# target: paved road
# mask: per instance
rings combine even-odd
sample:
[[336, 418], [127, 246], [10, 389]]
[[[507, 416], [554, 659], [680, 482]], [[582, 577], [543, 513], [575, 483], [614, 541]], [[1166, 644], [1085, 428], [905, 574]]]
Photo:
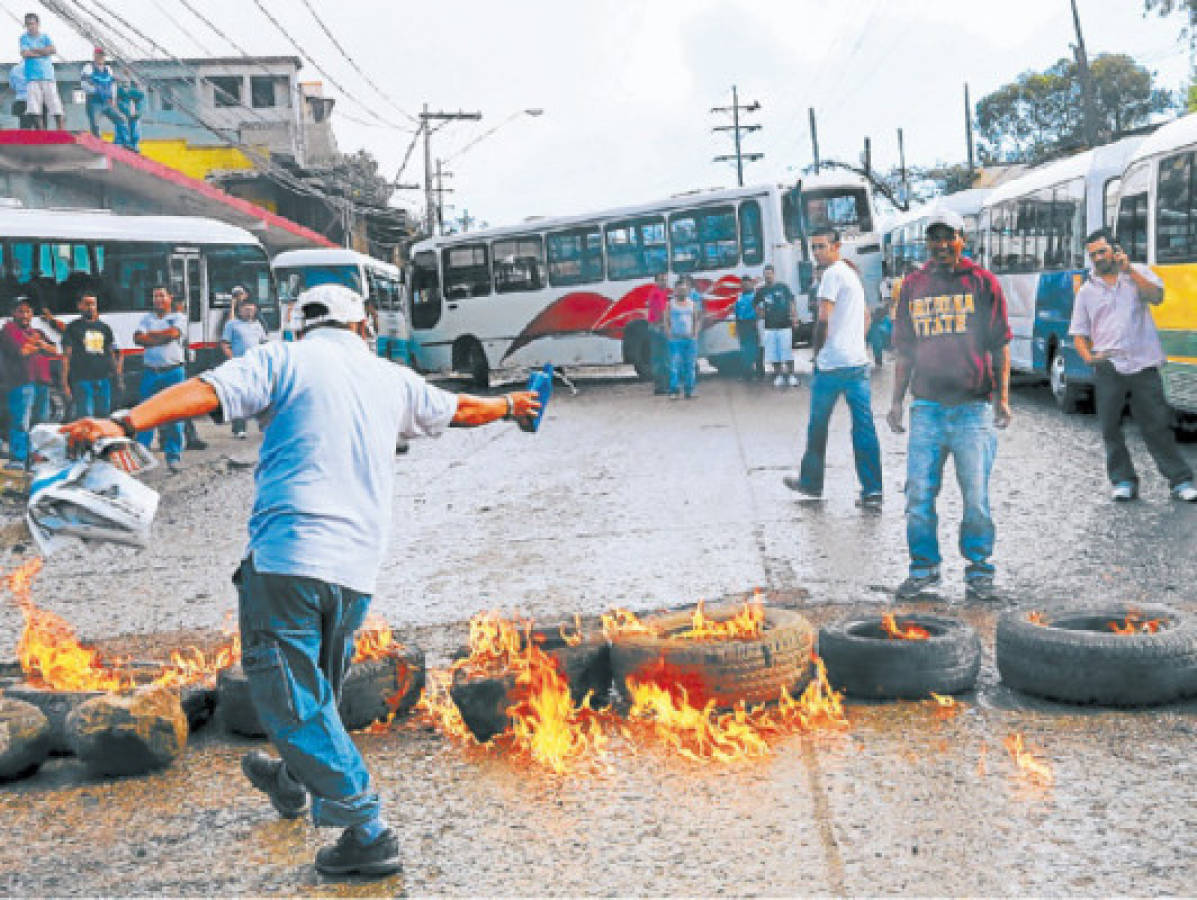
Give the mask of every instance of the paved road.
[[[1021, 700], [998, 684], [991, 657], [994, 611], [962, 608], [961, 614], [979, 628], [986, 654], [980, 690], [961, 715], [945, 723], [922, 704], [853, 705], [849, 734], [787, 742], [766, 762], [724, 770], [698, 769], [653, 755], [613, 758], [611, 774], [557, 780], [516, 770], [502, 760], [470, 758], [419, 728], [361, 738], [408, 851], [407, 874], [377, 887], [320, 885], [307, 866], [319, 838], [299, 823], [277, 823], [238, 780], [236, 761], [242, 749], [217, 732], [199, 735], [183, 764], [155, 778], [79, 784], [76, 763], [60, 760], [39, 778], [0, 792], [0, 883], [8, 893], [398, 893], [427, 894], [1190, 893], [1197, 876], [1191, 845], [1197, 818], [1192, 789], [1196, 703], [1145, 711], [1091, 711]], [[577, 396], [558, 393], [541, 434], [531, 438], [511, 426], [451, 433], [398, 458], [395, 549], [382, 577], [375, 608], [441, 658], [464, 637], [461, 622], [482, 608], [518, 609], [544, 619], [620, 605], [645, 609], [763, 588], [773, 600], [803, 609], [815, 623], [883, 605], [906, 572], [902, 498], [905, 440], [882, 431], [887, 503], [880, 514], [857, 510], [845, 411], [834, 419], [826, 501], [802, 503], [779, 480], [796, 463], [806, 419], [806, 388], [786, 392], [705, 378], [696, 401], [671, 402], [624, 378], [585, 379]], [[1042, 608], [1115, 600], [1163, 601], [1193, 613], [1197, 508], [1172, 503], [1136, 436], [1132, 448], [1144, 479], [1144, 500], [1119, 507], [1108, 502], [1095, 420], [1058, 414], [1041, 386], [1015, 390], [1015, 422], [1001, 440], [993, 484], [1000, 585], [1013, 605]], [[165, 479], [155, 546], [142, 553], [103, 548], [49, 561], [36, 598], [93, 636], [217, 626], [234, 603], [228, 580], [241, 548], [252, 476], [223, 460], [252, 460], [253, 448], [221, 437], [181, 477]], [[1056, 771], [1054, 788], [1034, 788], [1017, 776], [1000, 741], [1019, 730]], [[941, 507], [946, 603], [962, 599], [962, 566], [954, 548], [959, 506], [950, 478]], [[20, 622], [12, 610], [0, 617], [0, 646], [12, 646]], [[887, 408], [888, 376], [875, 387], [878, 409]]]

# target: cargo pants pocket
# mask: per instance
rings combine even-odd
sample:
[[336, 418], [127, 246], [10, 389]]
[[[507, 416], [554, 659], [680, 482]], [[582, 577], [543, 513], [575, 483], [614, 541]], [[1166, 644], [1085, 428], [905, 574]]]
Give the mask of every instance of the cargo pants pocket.
[[297, 711], [295, 684], [285, 657], [277, 642], [264, 642], [244, 649], [242, 655], [242, 666], [247, 678], [251, 697], [262, 724], [271, 736], [295, 727], [300, 723]]

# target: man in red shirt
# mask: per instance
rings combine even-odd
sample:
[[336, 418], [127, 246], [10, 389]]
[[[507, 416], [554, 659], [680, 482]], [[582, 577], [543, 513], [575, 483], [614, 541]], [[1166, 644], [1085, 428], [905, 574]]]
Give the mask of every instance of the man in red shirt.
[[667, 273], [657, 273], [646, 297], [646, 317], [649, 327], [650, 351], [655, 395], [663, 395], [668, 393], [669, 366], [669, 355], [668, 342], [665, 331], [665, 312], [670, 299]]
[[38, 330], [32, 326], [33, 310], [31, 303], [26, 298], [19, 298], [14, 305], [11, 320], [0, 331], [0, 360], [10, 421], [9, 467], [19, 469], [26, 468], [29, 452], [29, 432], [34, 414], [43, 421], [48, 417], [49, 393], [49, 356], [57, 353], [56, 347]]
[[910, 555], [909, 577], [897, 588], [898, 599], [911, 599], [940, 583], [940, 563], [935, 506], [947, 457], [952, 456], [964, 507], [958, 546], [966, 560], [966, 600], [995, 601], [993, 554], [995, 531], [988, 500], [988, 483], [997, 447], [996, 428], [1005, 429], [1012, 418], [1008, 397], [1010, 362], [1008, 343], [1011, 337], [1005, 298], [996, 277], [963, 256], [964, 220], [952, 211], [931, 214], [925, 231], [930, 261], [903, 281], [897, 305], [893, 337], [897, 358], [892, 405], [887, 420], [894, 433], [903, 433], [903, 402], [908, 387], [915, 398], [911, 408], [906, 489], [907, 536]]

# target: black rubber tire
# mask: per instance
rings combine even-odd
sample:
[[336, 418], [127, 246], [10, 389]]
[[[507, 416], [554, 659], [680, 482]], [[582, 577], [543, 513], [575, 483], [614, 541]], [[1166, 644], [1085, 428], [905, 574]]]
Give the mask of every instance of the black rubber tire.
[[653, 375], [651, 352], [651, 341], [648, 328], [643, 326], [639, 327], [629, 326], [624, 335], [622, 355], [625, 360], [632, 365], [637, 376], [640, 381], [647, 381], [652, 379]]
[[[1071, 703], [1122, 706], [1157, 705], [1197, 694], [1197, 617], [1164, 606], [1149, 604], [1106, 604], [1099, 607], [1050, 613], [1045, 626], [1030, 622], [1025, 611], [1008, 612], [999, 618], [996, 630], [996, 661], [1003, 683], [1020, 692]], [[1104, 629], [1106, 622], [1121, 622], [1130, 614], [1163, 621], [1163, 627], [1153, 634], [1118, 635]]]
[[[767, 608], [762, 639], [709, 642], [697, 642], [669, 637], [669, 633], [681, 630], [692, 622], [690, 610], [643, 617], [645, 623], [654, 625], [666, 633], [663, 637], [625, 633], [616, 636], [611, 645], [611, 667], [615, 688], [628, 700], [626, 679], [661, 664], [665, 666], [672, 681], [685, 685], [690, 703], [701, 706], [713, 698], [719, 708], [730, 708], [740, 701], [755, 705], [777, 700], [783, 687], [797, 695], [810, 680], [814, 630], [805, 618], [793, 611]], [[723, 604], [707, 608], [706, 615], [719, 620], [732, 616], [743, 607], [738, 604]]]
[[959, 620], [917, 613], [898, 615], [899, 624], [911, 622], [932, 632], [927, 640], [889, 639], [882, 630], [880, 617], [845, 620], [822, 627], [819, 634], [819, 653], [827, 667], [828, 679], [833, 687], [844, 690], [849, 696], [873, 699], [924, 699], [931, 693], [954, 694], [971, 690], [975, 686], [981, 658], [980, 641], [974, 629]]
[[[417, 647], [406, 644], [403, 655], [355, 663], [351, 666], [343, 684], [339, 711], [346, 729], [352, 731], [364, 728], [376, 721], [385, 720], [392, 710], [385, 700], [401, 692], [396, 712], [400, 716], [410, 711], [417, 702], [425, 680], [424, 653]], [[265, 733], [252, 702], [247, 679], [239, 663], [221, 671], [218, 678], [219, 714], [226, 729], [246, 737], [264, 737]]]
[[1064, 356], [1053, 347], [1048, 360], [1049, 388], [1059, 409], [1066, 414], [1075, 414], [1081, 412], [1089, 395], [1089, 389], [1082, 385], [1078, 385], [1068, 380], [1064, 372]]
[[475, 340], [471, 343], [468, 353], [468, 368], [471, 382], [476, 388], [487, 389], [490, 383], [490, 370], [488, 361], [481, 344]]

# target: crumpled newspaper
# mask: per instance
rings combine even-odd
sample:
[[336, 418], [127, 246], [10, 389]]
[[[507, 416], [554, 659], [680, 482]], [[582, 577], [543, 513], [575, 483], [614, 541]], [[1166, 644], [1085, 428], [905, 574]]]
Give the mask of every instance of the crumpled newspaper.
[[142, 547], [149, 544], [151, 527], [158, 505], [160, 494], [130, 476], [156, 466], [152, 454], [137, 442], [124, 438], [103, 438], [77, 458], [70, 455], [65, 434], [55, 424], [41, 424], [32, 429], [30, 436], [36, 464], [33, 471], [27, 510], [28, 527], [42, 554], [48, 556], [61, 549], [73, 538], [89, 541], [107, 541]]

